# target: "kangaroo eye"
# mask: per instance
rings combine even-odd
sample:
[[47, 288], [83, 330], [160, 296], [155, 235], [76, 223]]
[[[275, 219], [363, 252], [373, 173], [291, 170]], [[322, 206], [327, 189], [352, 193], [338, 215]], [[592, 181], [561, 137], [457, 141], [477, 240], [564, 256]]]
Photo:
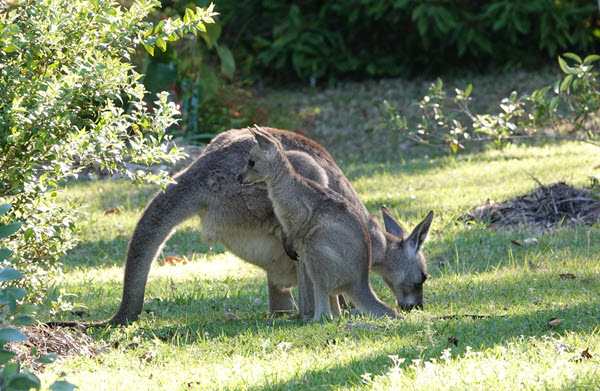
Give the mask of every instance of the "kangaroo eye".
[[254, 167], [255, 163], [255, 161], [253, 160], [249, 160], [248, 165], [250, 167]]

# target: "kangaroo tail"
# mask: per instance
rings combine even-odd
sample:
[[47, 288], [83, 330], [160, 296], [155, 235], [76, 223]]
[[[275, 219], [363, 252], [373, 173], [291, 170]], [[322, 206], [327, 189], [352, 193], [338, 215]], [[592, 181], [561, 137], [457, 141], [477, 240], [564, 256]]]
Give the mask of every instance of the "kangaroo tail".
[[[142, 310], [146, 284], [151, 265], [155, 258], [175, 227], [183, 221], [197, 213], [201, 205], [202, 189], [198, 189], [194, 184], [193, 175], [187, 171], [175, 178], [177, 183], [168, 185], [165, 191], [159, 191], [147, 206], [138, 222], [128, 245], [121, 303], [115, 315], [106, 321], [88, 324], [93, 327], [104, 327], [108, 325], [121, 325], [136, 321]], [[61, 322], [50, 322], [57, 325]]]

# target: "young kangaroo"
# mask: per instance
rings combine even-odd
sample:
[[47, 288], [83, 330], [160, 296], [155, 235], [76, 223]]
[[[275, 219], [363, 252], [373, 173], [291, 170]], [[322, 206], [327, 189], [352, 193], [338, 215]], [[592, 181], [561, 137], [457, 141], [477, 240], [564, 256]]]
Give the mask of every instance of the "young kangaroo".
[[[317, 162], [311, 156], [304, 152], [298, 151], [289, 151], [284, 153], [298, 174], [319, 184], [326, 187], [328, 186], [328, 181], [327, 174], [323, 168], [317, 164]], [[280, 235], [284, 249], [288, 257], [296, 261], [298, 260], [298, 255], [293, 247], [292, 239], [288, 237], [282, 229], [279, 235]]]
[[[371, 244], [368, 232], [361, 218], [352, 205], [341, 196], [324, 186], [297, 173], [287, 157], [280, 142], [257, 126], [252, 132], [258, 144], [250, 150], [248, 163], [238, 176], [239, 183], [249, 185], [259, 182], [266, 182], [269, 199], [272, 201], [275, 214], [280, 222], [290, 246], [298, 252], [299, 259], [306, 269], [306, 274], [312, 283], [314, 291], [314, 319], [319, 321], [322, 317], [331, 318], [332, 305], [336, 317], [340, 312], [336, 294], [345, 293], [361, 312], [375, 316], [402, 317], [376, 297], [369, 283], [369, 272], [371, 261]], [[299, 278], [306, 277], [301, 274]]]

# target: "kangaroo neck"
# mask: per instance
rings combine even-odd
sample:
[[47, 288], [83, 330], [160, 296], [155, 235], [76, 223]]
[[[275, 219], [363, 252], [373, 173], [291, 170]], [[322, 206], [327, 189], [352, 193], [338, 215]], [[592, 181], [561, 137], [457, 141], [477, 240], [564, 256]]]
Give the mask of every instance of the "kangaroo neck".
[[385, 261], [387, 249], [388, 245], [386, 237], [381, 226], [377, 220], [374, 216], [369, 214], [365, 223], [371, 240], [372, 248], [372, 269], [378, 269], [379, 265]]
[[274, 210], [276, 215], [287, 232], [297, 231], [310, 217], [311, 212], [310, 201], [306, 186], [294, 171], [293, 168], [289, 162], [282, 161], [283, 164], [278, 165], [277, 169], [273, 171], [267, 182], [268, 194], [273, 204]]

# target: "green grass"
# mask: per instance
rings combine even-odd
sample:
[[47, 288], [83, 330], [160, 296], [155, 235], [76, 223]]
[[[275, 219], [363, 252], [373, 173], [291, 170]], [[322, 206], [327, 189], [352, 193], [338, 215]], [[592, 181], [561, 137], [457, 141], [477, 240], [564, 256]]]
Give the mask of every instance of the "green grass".
[[[600, 149], [583, 143], [566, 143], [531, 147], [512, 147], [503, 151], [458, 157], [418, 158], [390, 163], [349, 164], [342, 166], [370, 210], [376, 214], [384, 202], [411, 228], [430, 210], [437, 212], [430, 238], [425, 247], [431, 277], [425, 285], [425, 310], [409, 313], [404, 321], [351, 316], [324, 323], [268, 318], [265, 273], [230, 254], [202, 243], [197, 218], [184, 223], [169, 241], [164, 252], [185, 258], [188, 264], [175, 266], [153, 265], [146, 294], [146, 310], [137, 323], [123, 329], [92, 330], [99, 346], [109, 346], [106, 352], [96, 357], [78, 357], [49, 366], [41, 376], [47, 385], [62, 372], [83, 390], [314, 390], [349, 389], [465, 390], [514, 389], [540, 390], [597, 389], [600, 385], [600, 302], [600, 226], [565, 229], [538, 237], [536, 245], [518, 246], [513, 243], [534, 235], [522, 230], [497, 230], [457, 222], [458, 215], [489, 199], [497, 201], [532, 190], [536, 185], [526, 172], [548, 185], [561, 180], [583, 187], [600, 159]], [[121, 292], [123, 265], [127, 241], [143, 208], [156, 189], [149, 187], [137, 188], [125, 182], [81, 183], [68, 188], [67, 195], [88, 200], [80, 245], [64, 258], [64, 273], [55, 284], [69, 294], [64, 300], [89, 314], [85, 321], [108, 318], [117, 308]], [[371, 281], [380, 298], [392, 304], [393, 296], [377, 276]], [[456, 313], [490, 316], [485, 318], [439, 319]], [[553, 317], [564, 320], [554, 329], [547, 324]], [[122, 214], [104, 214], [113, 208], [121, 208]], [[574, 273], [575, 279], [560, 278], [563, 273]], [[77, 318], [66, 311], [57, 318]], [[580, 357], [588, 348], [592, 359]]]

